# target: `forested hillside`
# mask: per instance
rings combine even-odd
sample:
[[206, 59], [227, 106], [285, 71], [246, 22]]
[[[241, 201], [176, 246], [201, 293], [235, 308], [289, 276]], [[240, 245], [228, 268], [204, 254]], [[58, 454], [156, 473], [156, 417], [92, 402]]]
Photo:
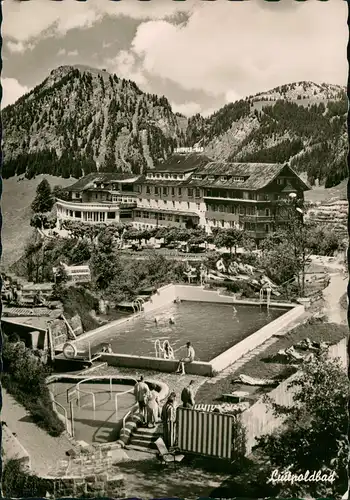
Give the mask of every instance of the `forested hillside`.
[[143, 93], [134, 82], [119, 78], [104, 71], [94, 70], [89, 68], [64, 66], [54, 70], [44, 82], [3, 111], [4, 135], [4, 162], [3, 177], [25, 174], [29, 178], [41, 173], [47, 173], [67, 178], [71, 175], [75, 177], [79, 177], [97, 169], [105, 171], [127, 170], [137, 173], [152, 167], [170, 154], [175, 146], [184, 144], [184, 134], [179, 123], [184, 122], [173, 113], [167, 99], [156, 95]]

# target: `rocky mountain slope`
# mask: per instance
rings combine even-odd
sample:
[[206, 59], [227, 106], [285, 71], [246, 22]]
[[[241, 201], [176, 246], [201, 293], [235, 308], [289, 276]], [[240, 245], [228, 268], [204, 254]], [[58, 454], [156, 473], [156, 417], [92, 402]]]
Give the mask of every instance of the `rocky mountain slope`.
[[336, 85], [301, 82], [288, 84], [227, 105], [205, 119], [199, 114], [187, 119], [173, 112], [167, 98], [144, 93], [131, 81], [121, 79], [104, 71], [78, 66], [66, 66], [55, 69], [44, 82], [3, 111], [4, 135], [4, 178], [24, 174], [30, 178], [42, 172], [67, 178], [71, 175], [77, 178], [94, 170], [113, 171], [117, 170], [139, 172], [150, 169], [170, 155], [174, 147], [199, 144], [204, 147], [207, 155], [220, 160], [255, 162], [289, 162], [313, 184], [325, 184], [327, 188], [336, 185], [348, 175], [346, 162], [347, 146], [346, 118], [348, 104], [345, 89]]
[[5, 168], [3, 173], [4, 177], [25, 173], [29, 178], [39, 173], [48, 173], [65, 177], [79, 177], [97, 169], [108, 171], [123, 170], [142, 171], [145, 167], [152, 168], [155, 162], [167, 157], [171, 152], [184, 138], [181, 124], [184, 120], [174, 114], [167, 99], [156, 95], [143, 93], [134, 82], [119, 78], [106, 72], [80, 66], [65, 66], [54, 69], [45, 81], [3, 111]]
[[302, 82], [282, 86], [262, 94], [258, 94], [225, 106], [208, 118], [196, 115], [188, 120], [187, 135], [189, 143], [199, 143], [205, 147], [207, 155], [231, 161], [256, 162], [280, 162], [289, 161], [298, 172], [304, 173], [311, 184], [320, 183], [330, 187], [335, 185], [348, 176], [346, 157], [348, 145], [346, 123], [348, 103], [344, 88], [334, 85], [317, 85], [310, 82]]

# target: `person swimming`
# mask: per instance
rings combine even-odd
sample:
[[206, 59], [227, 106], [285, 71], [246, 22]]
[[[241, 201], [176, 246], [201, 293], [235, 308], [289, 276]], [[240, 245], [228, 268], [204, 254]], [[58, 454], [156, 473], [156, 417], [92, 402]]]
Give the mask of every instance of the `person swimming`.
[[175, 324], [175, 320], [173, 316], [172, 315], [169, 319], [169, 324], [174, 325]]

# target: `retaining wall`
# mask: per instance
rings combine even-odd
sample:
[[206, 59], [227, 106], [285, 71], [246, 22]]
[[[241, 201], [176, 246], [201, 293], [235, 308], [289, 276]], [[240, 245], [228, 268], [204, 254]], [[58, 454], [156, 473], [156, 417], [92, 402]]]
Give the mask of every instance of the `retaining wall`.
[[[109, 354], [106, 353], [101, 356], [101, 361], [106, 361], [110, 366], [123, 367], [142, 369], [146, 369], [164, 372], [173, 373], [177, 370], [178, 365], [178, 361], [160, 358], [129, 355], [119, 354], [115, 353]], [[186, 373], [191, 375], [212, 376], [212, 367], [211, 363], [196, 361], [186, 365]]]
[[106, 497], [115, 498], [122, 498], [126, 496], [126, 484], [123, 474], [111, 475], [107, 473], [99, 474], [92, 474], [86, 475], [65, 476], [60, 478], [48, 476], [41, 477], [42, 488], [55, 494], [67, 498], [71, 497], [100, 498]]

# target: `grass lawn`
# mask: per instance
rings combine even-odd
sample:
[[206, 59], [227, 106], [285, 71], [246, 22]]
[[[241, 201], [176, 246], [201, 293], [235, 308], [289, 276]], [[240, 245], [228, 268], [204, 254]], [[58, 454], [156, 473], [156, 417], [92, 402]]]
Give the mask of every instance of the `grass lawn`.
[[48, 175], [38, 175], [36, 178], [19, 180], [18, 176], [3, 180], [2, 207], [3, 224], [2, 231], [2, 242], [3, 246], [2, 265], [10, 265], [20, 258], [23, 252], [25, 245], [33, 230], [30, 226], [31, 210], [30, 206], [35, 197], [37, 187], [42, 180], [46, 177], [52, 189], [56, 185], [61, 185], [63, 188], [74, 183], [76, 179], [65, 179]]
[[[232, 381], [240, 374], [248, 375], [255, 378], [274, 379], [284, 379], [291, 375], [295, 370], [291, 364], [271, 362], [269, 358], [275, 354], [281, 349], [285, 349], [297, 343], [303, 339], [308, 338], [312, 341], [318, 342], [323, 341], [335, 344], [348, 335], [348, 327], [344, 325], [320, 323], [302, 325], [294, 329], [279, 339], [265, 351], [262, 352], [253, 358], [247, 361], [235, 374], [231, 374], [227, 377], [217, 381], [214, 385], [206, 382], [200, 387], [196, 395], [196, 401], [206, 403], [218, 403], [222, 394], [230, 393], [234, 390], [252, 390], [252, 388], [238, 384], [233, 384]], [[258, 397], [264, 392], [271, 392], [271, 388], [257, 388], [251, 395]]]

